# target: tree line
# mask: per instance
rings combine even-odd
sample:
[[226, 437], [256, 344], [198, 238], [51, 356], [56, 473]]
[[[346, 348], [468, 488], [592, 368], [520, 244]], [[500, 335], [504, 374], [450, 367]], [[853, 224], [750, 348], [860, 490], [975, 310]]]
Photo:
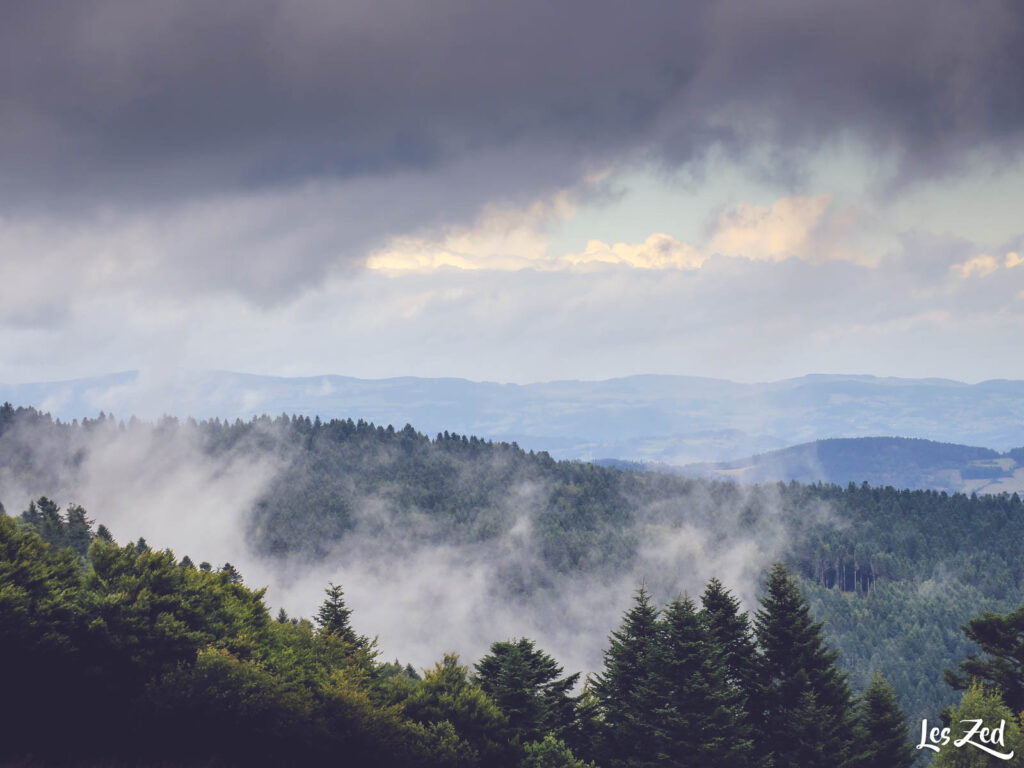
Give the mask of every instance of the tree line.
[[[261, 590], [249, 590], [231, 565], [215, 568], [151, 548], [143, 539], [123, 546], [94, 530], [86, 512], [76, 505], [63, 512], [45, 496], [16, 518], [0, 516], [0, 676], [4, 681], [1, 750], [4, 758], [80, 762], [116, 760], [138, 763], [304, 765], [344, 753], [355, 764], [463, 766], [747, 766], [794, 765], [909, 766], [912, 757], [902, 715], [887, 684], [879, 677], [855, 699], [793, 577], [779, 564], [767, 576], [764, 596], [752, 621], [723, 584], [713, 579], [697, 602], [685, 595], [659, 608], [643, 586], [609, 640], [602, 669], [583, 683], [527, 638], [499, 639], [471, 669], [452, 654], [421, 673], [398, 662], [381, 662], [374, 640], [356, 632], [340, 586], [330, 584], [314, 621], [269, 614]], [[857, 737], [868, 732], [896, 734], [888, 742]]]
[[[32, 408], [0, 407], [0, 485], [74, 499], [90, 451], [118, 441], [194, 445], [204, 460], [237, 455], [267, 458], [278, 469], [246, 518], [245, 536], [262, 556], [318, 560], [352, 537], [363, 535], [361, 512], [368, 498], [386, 514], [387, 523], [372, 535], [421, 548], [439, 544], [499, 547], [522, 513], [530, 516], [530, 567], [499, 568], [496, 586], [506, 597], [529, 603], [572, 582], [635, 570], [650, 530], [669, 535], [685, 526], [696, 527], [724, 548], [769, 534], [781, 542], [778, 553], [819, 617], [828, 619], [823, 631], [855, 689], [864, 689], [881, 668], [908, 715], [922, 718], [951, 704], [955, 698], [935, 670], [953, 666], [978, 646], [958, 628], [985, 609], [1005, 613], [1024, 601], [1024, 504], [1017, 495], [973, 496], [853, 484], [771, 484], [752, 486], [562, 461], [515, 446], [444, 432], [430, 438], [409, 426], [399, 429], [351, 419], [323, 420], [301, 416], [257, 417], [248, 421], [118, 421], [108, 415], [65, 424]], [[52, 525], [52, 513], [37, 505], [37, 512]], [[651, 585], [661, 598], [671, 595], [661, 585]]]

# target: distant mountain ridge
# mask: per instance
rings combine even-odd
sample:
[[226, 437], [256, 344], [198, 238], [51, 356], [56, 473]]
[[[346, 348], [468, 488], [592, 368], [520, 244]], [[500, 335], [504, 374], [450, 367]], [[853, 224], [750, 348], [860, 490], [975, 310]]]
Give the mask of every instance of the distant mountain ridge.
[[786, 482], [793, 480], [805, 483], [826, 482], [844, 485], [850, 482], [910, 489], [931, 489], [970, 493], [1024, 492], [1024, 447], [1001, 453], [991, 449], [912, 438], [882, 437], [819, 440], [738, 460], [690, 465], [679, 471], [707, 477], [730, 478], [743, 483]]
[[399, 427], [408, 422], [431, 434], [448, 430], [497, 440], [514, 441], [527, 448], [548, 451], [556, 458], [611, 459], [680, 465], [730, 460], [823, 439], [895, 435], [966, 445], [983, 445], [1002, 452], [1024, 444], [1024, 381], [995, 380], [972, 384], [943, 379], [909, 379], [817, 374], [773, 382], [751, 384], [690, 376], [642, 375], [599, 381], [556, 381], [520, 385], [441, 378], [404, 377], [372, 380], [333, 375], [287, 378], [218, 371], [126, 372], [75, 380], [0, 386], [0, 400], [38, 407], [64, 420], [94, 416], [102, 410], [126, 419], [133, 414], [147, 419], [169, 414], [181, 417], [245, 419], [259, 413], [296, 413], [325, 418], [358, 418]]

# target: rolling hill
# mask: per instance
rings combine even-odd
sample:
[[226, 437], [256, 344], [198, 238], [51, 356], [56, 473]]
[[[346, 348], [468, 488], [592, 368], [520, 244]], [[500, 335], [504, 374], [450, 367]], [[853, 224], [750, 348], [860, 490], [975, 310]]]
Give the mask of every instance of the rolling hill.
[[841, 484], [866, 482], [870, 485], [969, 493], [1010, 493], [1024, 491], [1024, 449], [1013, 449], [1003, 454], [991, 449], [918, 439], [889, 437], [867, 437], [863, 438], [820, 440], [733, 461], [691, 465], [682, 470], [687, 473], [710, 477], [726, 478], [745, 483], [786, 482], [793, 480], [805, 483], [823, 482]]
[[695, 377], [643, 375], [600, 381], [560, 381], [525, 384], [503, 384], [452, 378], [401, 378], [370, 380], [341, 376], [283, 378], [215, 371], [177, 373], [128, 372], [71, 381], [0, 385], [0, 400], [34, 406], [65, 420], [95, 416], [100, 410], [122, 417], [158, 418], [166, 413], [180, 417], [246, 419], [258, 414], [284, 412], [324, 418], [360, 418], [380, 424], [413, 424], [430, 435], [447, 430], [494, 440], [513, 441], [526, 448], [546, 451], [556, 458], [613, 459], [682, 465], [700, 462], [721, 462], [822, 439], [893, 435], [968, 445], [983, 445], [1002, 452], [1024, 444], [1024, 381], [990, 381], [972, 384], [942, 379], [903, 379], [866, 376], [814, 375], [768, 383], [744, 383]]

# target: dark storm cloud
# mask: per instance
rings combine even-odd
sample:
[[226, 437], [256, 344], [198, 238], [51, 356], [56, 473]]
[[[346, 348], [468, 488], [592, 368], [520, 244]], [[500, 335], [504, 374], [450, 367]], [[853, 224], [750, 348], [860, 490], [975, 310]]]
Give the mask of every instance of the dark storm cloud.
[[[47, 2], [8, 0], [0, 11], [0, 169], [7, 208], [64, 200], [92, 203], [266, 187], [316, 177], [358, 177], [442, 166], [463, 155], [517, 148], [496, 178], [480, 180], [481, 194], [528, 192], [570, 183], [584, 168], [635, 153], [676, 164], [693, 160], [716, 143], [739, 154], [752, 142], [768, 142], [787, 163], [793, 150], [845, 133], [901, 155], [908, 176], [952, 170], [971, 149], [1017, 149], [1024, 122], [1024, 5], [1016, 2], [957, 2], [942, 0], [811, 2], [539, 2], [432, 2], [292, 0], [148, 2], [137, 0], [75, 0]], [[527, 173], [519, 170], [523, 151], [543, 159]]]

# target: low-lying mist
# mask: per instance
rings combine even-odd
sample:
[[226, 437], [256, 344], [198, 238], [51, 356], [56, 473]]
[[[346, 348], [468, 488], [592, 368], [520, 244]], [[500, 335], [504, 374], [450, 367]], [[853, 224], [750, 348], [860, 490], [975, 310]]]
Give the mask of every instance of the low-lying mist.
[[[751, 606], [764, 570], [787, 553], [799, 521], [782, 505], [777, 487], [750, 488], [553, 462], [547, 456], [449, 435], [432, 441], [407, 429], [401, 432], [350, 422], [333, 436], [317, 422], [282, 418], [240, 423], [116, 422], [109, 417], [68, 426], [29, 411], [17, 411], [0, 424], [0, 500], [16, 515], [34, 498], [45, 494], [62, 504], [79, 503], [122, 544], [145, 536], [150, 546], [218, 566], [230, 561], [253, 587], [267, 586], [266, 603], [293, 616], [313, 616], [329, 581], [343, 585], [357, 632], [377, 637], [383, 657], [426, 667], [451, 650], [472, 662], [494, 641], [527, 636], [572, 670], [598, 670], [605, 641], [642, 582], [660, 599], [700, 593], [709, 578], [717, 575]], [[821, 501], [801, 509], [800, 524], [834, 525], [829, 505]]]

